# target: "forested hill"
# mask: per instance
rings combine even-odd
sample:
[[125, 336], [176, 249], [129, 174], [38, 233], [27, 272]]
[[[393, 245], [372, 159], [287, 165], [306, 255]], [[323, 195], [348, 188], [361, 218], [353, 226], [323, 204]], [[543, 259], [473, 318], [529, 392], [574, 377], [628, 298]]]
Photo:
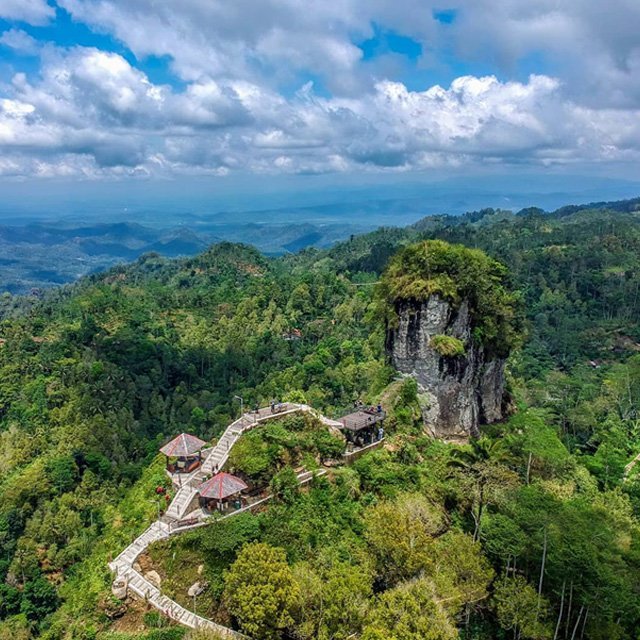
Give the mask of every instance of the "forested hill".
[[640, 350], [640, 326], [637, 320], [640, 309], [638, 258], [640, 251], [640, 199], [611, 203], [613, 208], [564, 207], [549, 215], [537, 209], [523, 210], [517, 214], [489, 209], [459, 217], [429, 217], [406, 229], [383, 229], [339, 245], [328, 252], [332, 268], [350, 273], [365, 272], [381, 273], [389, 258], [402, 244], [425, 238], [436, 238], [482, 249], [508, 266], [515, 288], [520, 291], [530, 323], [530, 336], [524, 351], [527, 370], [521, 373], [534, 377], [540, 373], [540, 366], [567, 369], [590, 360], [617, 358], [621, 354]]
[[[181, 553], [206, 572], [212, 586], [209, 615], [235, 624], [234, 599], [224, 592], [224, 576], [251, 541], [285, 550], [272, 553], [280, 576], [287, 575], [286, 628], [266, 629], [261, 637], [338, 638], [417, 640], [437, 628], [436, 638], [553, 638], [574, 638], [635, 640], [640, 623], [640, 479], [633, 467], [625, 480], [625, 467], [640, 451], [640, 217], [636, 203], [612, 207], [563, 209], [555, 213], [483, 211], [456, 218], [430, 217], [406, 229], [382, 229], [323, 251], [311, 250], [270, 260], [247, 246], [222, 243], [191, 259], [168, 260], [152, 254], [34, 300], [5, 298], [0, 339], [0, 638], [123, 639], [146, 634], [157, 640], [177, 640], [184, 630], [158, 627], [158, 620], [111, 598], [106, 564], [155, 518], [154, 488], [165, 481], [158, 446], [183, 430], [206, 439], [215, 438], [240, 410], [233, 397], [242, 396], [246, 406], [276, 398], [307, 402], [329, 415], [340, 415], [358, 398], [386, 404], [390, 446], [315, 484], [309, 492], [293, 492], [266, 511], [225, 532], [225, 546], [210, 526]], [[402, 246], [427, 237], [479, 248], [505, 264], [525, 315], [523, 345], [509, 360], [510, 385], [518, 410], [509, 422], [491, 428], [473, 445], [453, 447], [423, 437], [413, 385], [396, 382], [383, 354], [384, 325], [375, 285], [390, 257]], [[290, 460], [291, 439], [271, 432], [253, 454], [265, 473], [283, 472]], [[317, 604], [331, 599], [335, 606], [329, 616]]]

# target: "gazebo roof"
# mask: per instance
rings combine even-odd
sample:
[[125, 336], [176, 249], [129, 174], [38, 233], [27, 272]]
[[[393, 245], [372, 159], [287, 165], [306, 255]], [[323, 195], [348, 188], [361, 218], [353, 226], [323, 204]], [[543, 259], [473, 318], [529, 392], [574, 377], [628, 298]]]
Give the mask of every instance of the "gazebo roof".
[[342, 417], [339, 421], [345, 429], [356, 432], [366, 428], [371, 427], [384, 420], [386, 414], [383, 412], [373, 412], [364, 410], [360, 410]]
[[220, 472], [203, 483], [198, 487], [198, 491], [201, 497], [221, 500], [233, 495], [237, 494], [249, 487], [241, 479], [226, 472]]
[[185, 433], [184, 432], [163, 446], [159, 451], [169, 457], [181, 457], [193, 455], [202, 449], [207, 443], [195, 436]]

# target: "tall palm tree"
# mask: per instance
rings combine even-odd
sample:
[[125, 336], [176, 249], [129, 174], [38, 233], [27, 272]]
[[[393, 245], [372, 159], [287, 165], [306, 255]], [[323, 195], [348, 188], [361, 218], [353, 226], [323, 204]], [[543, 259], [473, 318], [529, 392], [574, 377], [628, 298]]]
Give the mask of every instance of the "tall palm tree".
[[476, 510], [472, 504], [471, 513], [474, 520], [474, 527], [473, 540], [478, 541], [480, 534], [482, 517], [486, 506], [486, 489], [489, 479], [487, 469], [490, 462], [502, 463], [508, 459], [508, 454], [505, 450], [501, 440], [483, 437], [473, 439], [465, 447], [457, 447], [452, 451], [448, 466], [459, 470], [472, 478], [477, 489]]

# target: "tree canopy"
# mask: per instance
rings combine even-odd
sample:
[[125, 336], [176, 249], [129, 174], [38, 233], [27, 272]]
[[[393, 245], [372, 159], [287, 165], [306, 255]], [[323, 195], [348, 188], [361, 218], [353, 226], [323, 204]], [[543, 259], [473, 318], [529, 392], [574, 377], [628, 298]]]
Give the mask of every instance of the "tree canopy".
[[[380, 294], [387, 306], [387, 311], [392, 323], [399, 304], [409, 302], [420, 303], [437, 296], [457, 307], [464, 303], [468, 305], [473, 329], [473, 340], [490, 350], [506, 355], [521, 338], [522, 325], [516, 295], [511, 291], [507, 268], [480, 250], [452, 244], [439, 240], [426, 240], [402, 248], [390, 261], [382, 277], [380, 288]], [[433, 348], [453, 350], [453, 356], [460, 352], [460, 347], [445, 343], [441, 337]]]

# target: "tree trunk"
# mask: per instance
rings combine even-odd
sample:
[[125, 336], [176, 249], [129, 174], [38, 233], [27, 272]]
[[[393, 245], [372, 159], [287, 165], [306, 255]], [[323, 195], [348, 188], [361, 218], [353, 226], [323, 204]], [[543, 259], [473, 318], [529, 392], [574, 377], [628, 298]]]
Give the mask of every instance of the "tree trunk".
[[479, 540], [481, 525], [481, 519], [483, 514], [484, 504], [484, 485], [480, 484], [479, 501], [477, 515], [475, 522], [475, 527], [473, 537], [474, 542], [477, 542]]
[[541, 602], [541, 598], [543, 583], [544, 574], [546, 561], [547, 549], [547, 530], [545, 527], [544, 534], [544, 540], [542, 558], [538, 589], [537, 616], [539, 613]]
[[581, 640], [584, 638], [585, 629], [588, 615], [589, 611], [589, 607], [587, 606], [584, 617], [583, 622], [580, 638], [581, 638]]
[[565, 630], [565, 639], [568, 635], [572, 609], [573, 584], [573, 581], [571, 581], [570, 587], [569, 602], [566, 621]]
[[564, 601], [566, 581], [567, 580], [563, 581], [560, 608], [558, 617], [557, 622], [554, 633], [553, 640], [557, 640], [559, 630], [562, 618], [564, 606]]
[[530, 473], [532, 461], [532, 454], [530, 451], [528, 458], [528, 460], [526, 472], [526, 484], [529, 485], [530, 483]]
[[581, 617], [584, 610], [584, 605], [582, 605], [579, 611], [579, 613], [575, 624], [573, 630], [571, 637], [571, 640], [575, 640], [575, 635], [580, 622]]

